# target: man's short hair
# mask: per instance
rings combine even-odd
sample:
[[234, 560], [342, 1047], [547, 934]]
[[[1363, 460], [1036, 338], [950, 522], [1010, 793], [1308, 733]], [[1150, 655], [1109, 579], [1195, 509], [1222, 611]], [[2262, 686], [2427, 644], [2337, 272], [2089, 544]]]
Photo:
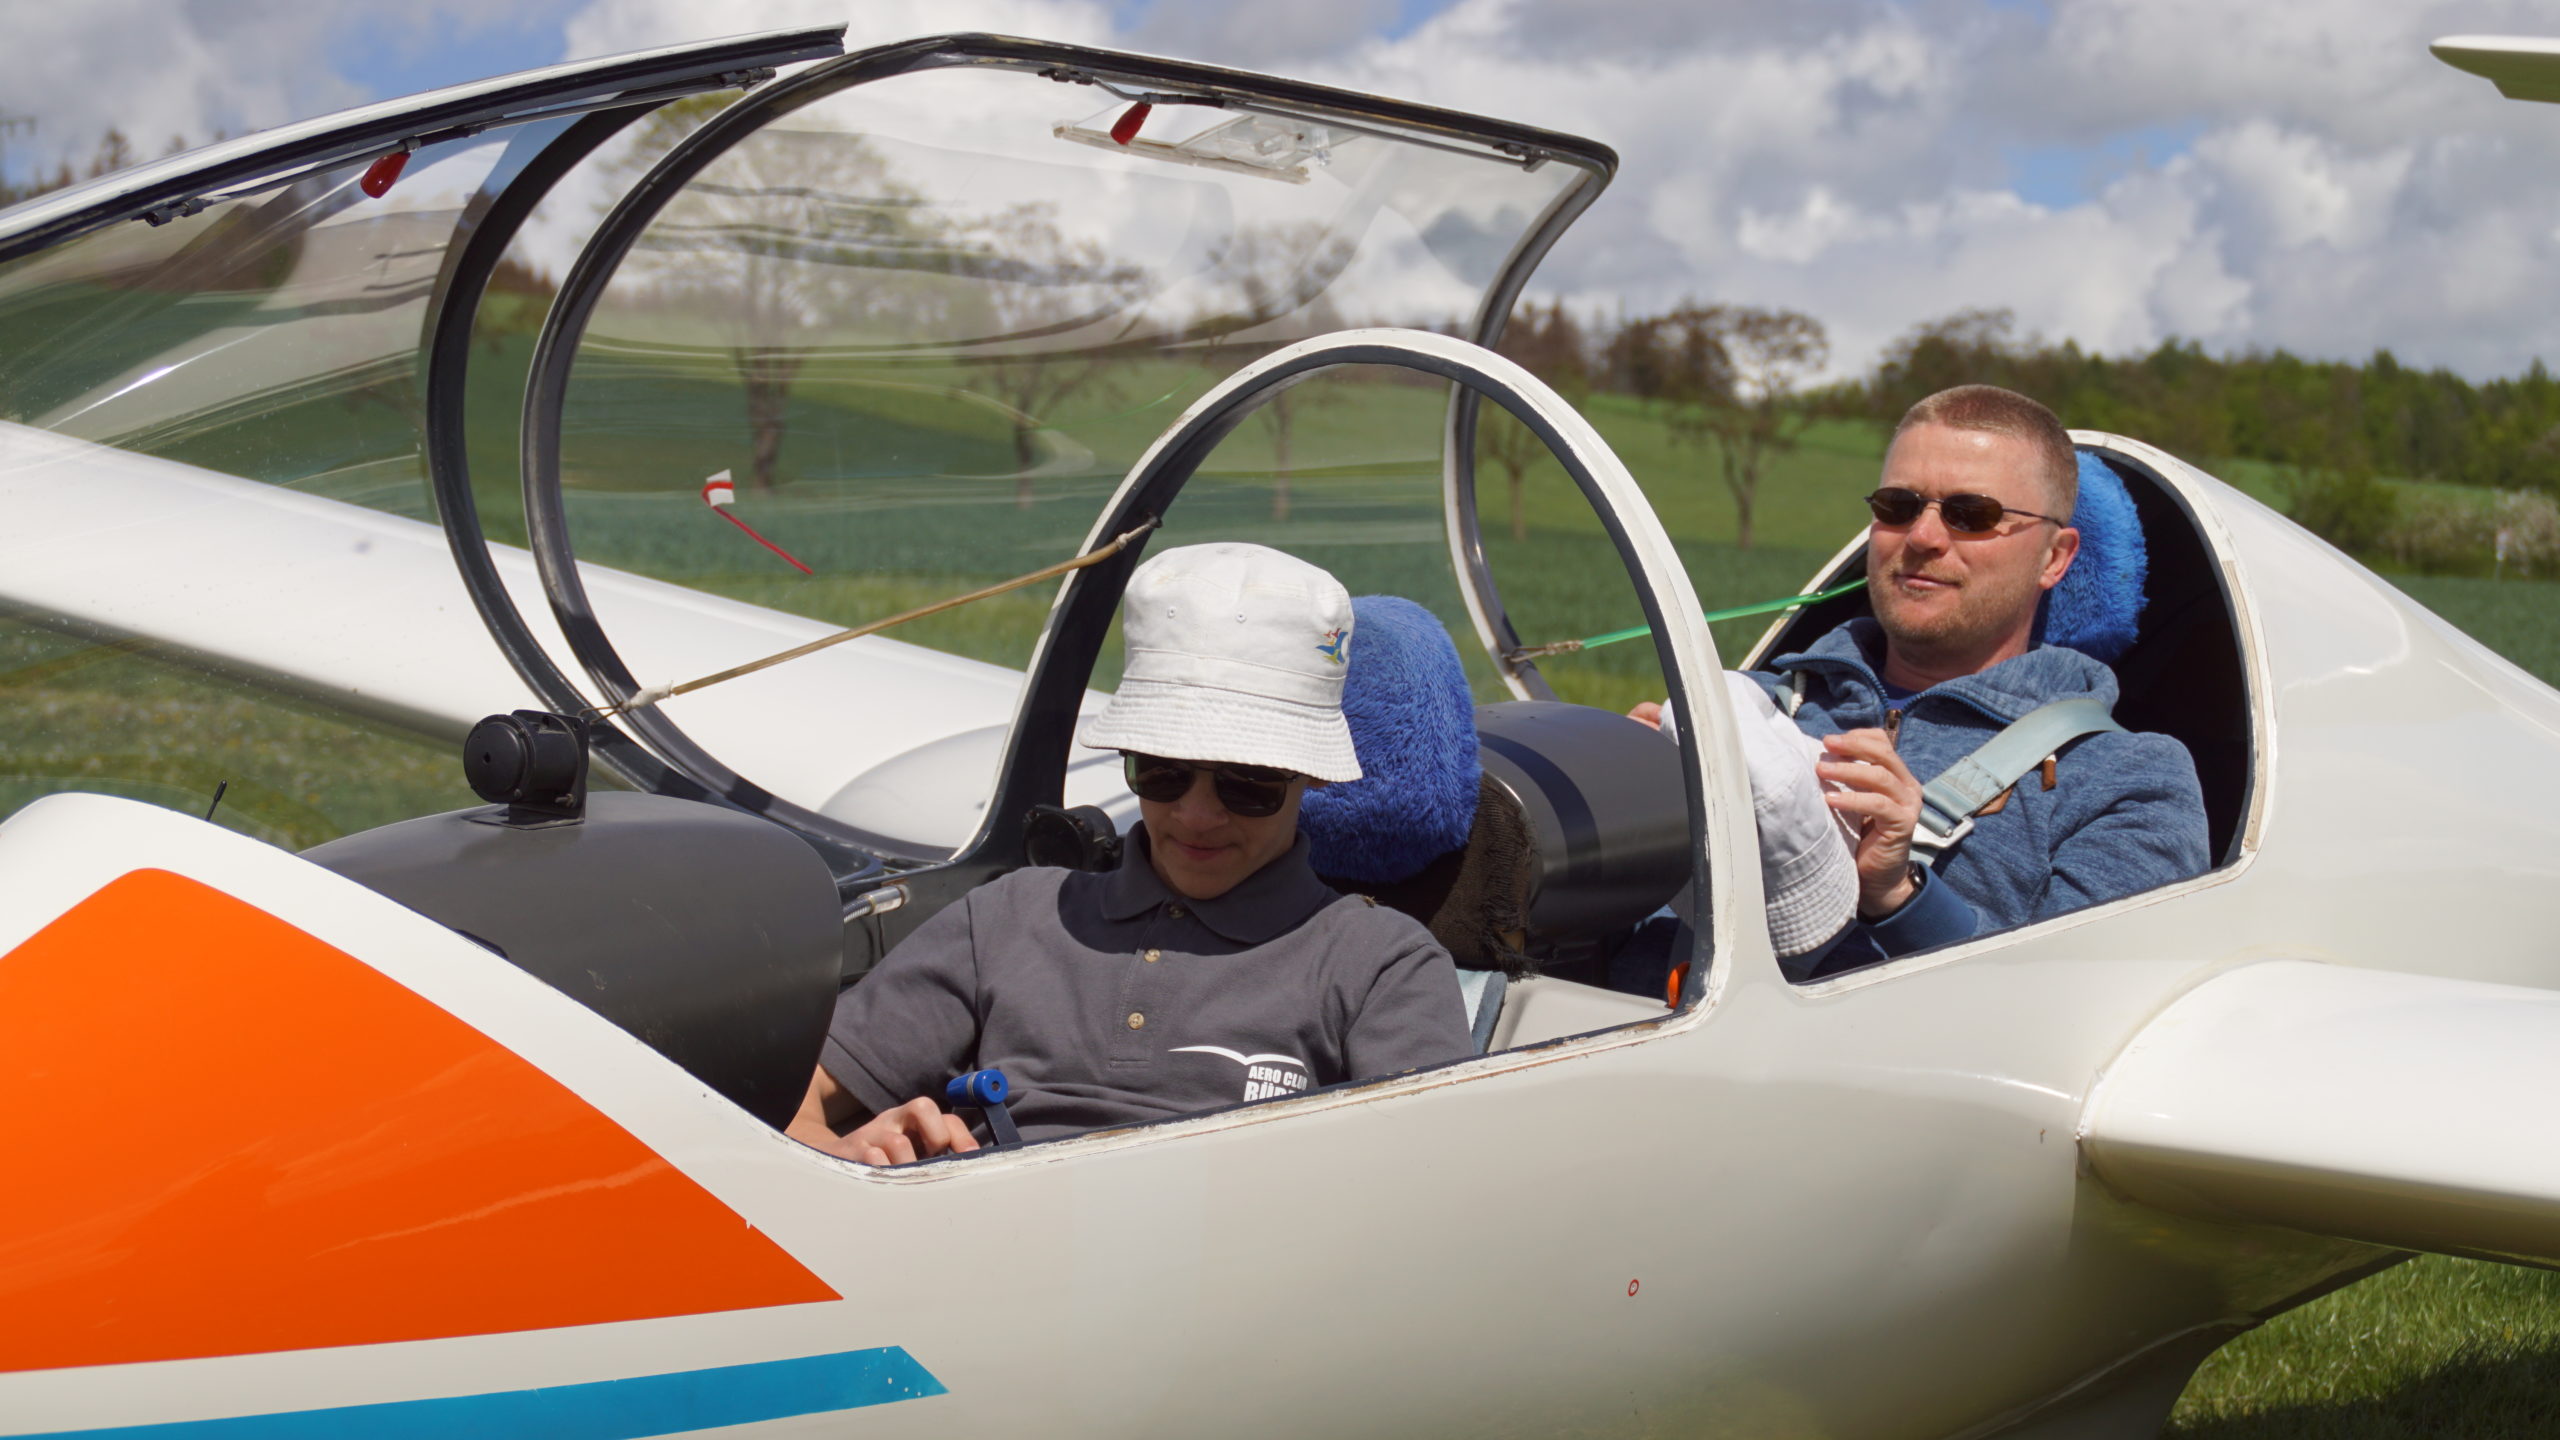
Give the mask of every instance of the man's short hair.
[[2068, 523], [2076, 507], [2077, 457], [2064, 426], [2050, 409], [2022, 394], [1987, 384], [1967, 384], [1936, 392], [1912, 405], [1895, 427], [1895, 437], [1918, 425], [1935, 424], [1957, 429], [1986, 432], [2022, 439], [2037, 451], [2048, 491], [2057, 502], [2054, 517]]

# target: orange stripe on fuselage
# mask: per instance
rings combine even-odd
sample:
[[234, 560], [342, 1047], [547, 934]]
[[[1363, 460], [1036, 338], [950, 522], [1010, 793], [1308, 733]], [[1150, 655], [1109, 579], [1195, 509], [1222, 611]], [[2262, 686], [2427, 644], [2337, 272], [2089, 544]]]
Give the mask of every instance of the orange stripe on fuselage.
[[666, 1161], [535, 1066], [366, 964], [239, 900], [173, 873], [143, 870], [113, 881], [0, 960], [0, 1244], [0, 1371], [64, 1367], [459, 1336], [829, 1300], [837, 1293]]

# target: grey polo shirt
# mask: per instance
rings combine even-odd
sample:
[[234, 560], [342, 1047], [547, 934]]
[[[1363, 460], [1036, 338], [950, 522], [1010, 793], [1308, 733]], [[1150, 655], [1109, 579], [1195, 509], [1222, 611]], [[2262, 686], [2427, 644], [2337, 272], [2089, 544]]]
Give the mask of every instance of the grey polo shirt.
[[1143, 826], [1131, 833], [1122, 866], [1107, 874], [1027, 867], [980, 887], [924, 923], [838, 1000], [821, 1064], [874, 1114], [923, 1095], [940, 1101], [946, 1081], [973, 1068], [1002, 1068], [1015, 1092], [1010, 1109], [1027, 1139], [1162, 1118], [1440, 1063], [1473, 1053], [1452, 959], [1413, 918], [1325, 887], [1308, 865], [1306, 839], [1222, 896], [1197, 902], [1170, 892], [1151, 869]]

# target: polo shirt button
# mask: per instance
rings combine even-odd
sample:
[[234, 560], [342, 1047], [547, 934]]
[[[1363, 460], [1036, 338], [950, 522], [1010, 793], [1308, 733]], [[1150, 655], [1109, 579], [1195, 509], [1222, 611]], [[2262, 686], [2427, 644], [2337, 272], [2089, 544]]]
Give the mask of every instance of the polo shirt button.
[[1185, 914], [1183, 907], [1176, 905], [1168, 906], [1168, 914], [1170, 918], [1178, 919], [1184, 918]]
[[1127, 1027], [1133, 1030], [1142, 1029], [1145, 1023], [1145, 1018], [1142, 1012], [1132, 1012], [1127, 1019]]
[[1161, 950], [1151, 948], [1143, 952], [1143, 960], [1148, 963], [1157, 963], [1161, 957]]

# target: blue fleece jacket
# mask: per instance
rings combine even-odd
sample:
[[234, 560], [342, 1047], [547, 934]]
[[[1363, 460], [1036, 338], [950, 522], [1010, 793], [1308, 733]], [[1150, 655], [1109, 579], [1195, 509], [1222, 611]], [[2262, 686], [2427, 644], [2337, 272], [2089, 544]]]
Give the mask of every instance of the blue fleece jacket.
[[[2117, 732], [2086, 736], [2061, 751], [2052, 791], [2031, 771], [1997, 813], [1978, 817], [1972, 832], [1940, 857], [1915, 896], [1891, 917], [1854, 925], [1828, 952], [1808, 958], [1807, 979], [2086, 907], [2199, 874], [2208, 868], [2208, 830], [2192, 757], [2167, 735]], [[2052, 701], [2088, 695], [2113, 706], [2119, 691], [2108, 666], [2077, 651], [2048, 644], [1977, 673], [1931, 687], [1905, 701], [1895, 730], [1897, 751], [1924, 784], [1985, 743], [2011, 722]], [[1804, 699], [1795, 719], [1812, 736], [1888, 724], [1888, 706], [1879, 677], [1884, 655], [1883, 633], [1872, 618], [1857, 618], [1835, 629], [1804, 651], [1778, 657], [1756, 678], [1784, 705], [1792, 672], [1805, 672]]]

